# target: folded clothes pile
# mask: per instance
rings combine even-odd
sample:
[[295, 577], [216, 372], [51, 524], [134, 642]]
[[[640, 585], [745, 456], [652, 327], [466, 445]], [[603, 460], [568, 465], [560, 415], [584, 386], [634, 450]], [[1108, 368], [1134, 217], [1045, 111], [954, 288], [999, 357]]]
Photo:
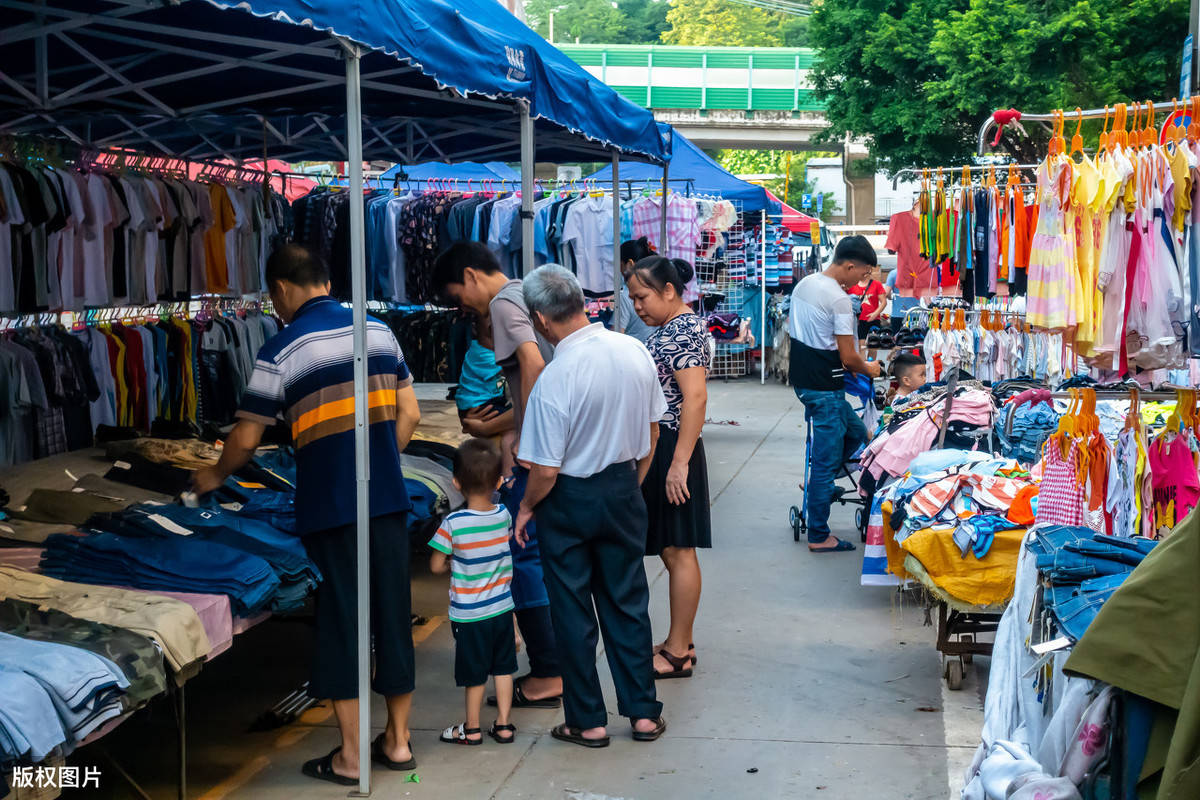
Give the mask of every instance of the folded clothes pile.
[[1006, 456], [1027, 464], [1032, 464], [1040, 461], [1042, 446], [1047, 438], [1057, 430], [1060, 417], [1050, 402], [1049, 393], [1029, 390], [1010, 400], [997, 416], [993, 430], [1000, 452]]
[[267, 609], [280, 586], [280, 580], [265, 559], [218, 543], [186, 536], [138, 539], [107, 533], [94, 533], [82, 536], [55, 534], [47, 538], [39, 569], [44, 575], [68, 581], [155, 590], [228, 595], [236, 616], [249, 617]]
[[39, 762], [56, 746], [72, 747], [106, 721], [122, 714], [122, 695], [130, 683], [118, 666], [106, 658], [84, 649], [0, 633], [0, 696], [5, 699], [0, 705], [0, 761], [11, 762], [24, 758]]
[[166, 690], [166, 678], [163, 654], [150, 639], [133, 631], [107, 624], [82, 619], [60, 611], [11, 598], [0, 600], [0, 631], [24, 638], [81, 648], [108, 659], [119, 667], [130, 683], [123, 696], [123, 710], [130, 711]]
[[1063, 633], [1073, 640], [1081, 638], [1104, 604], [1157, 544], [1157, 540], [1136, 537], [1126, 538], [1099, 534], [1086, 527], [1050, 525], [1036, 527], [1026, 546], [1035, 557], [1038, 570], [1048, 583], [1043, 594], [1043, 604], [1054, 616]]
[[[88, 521], [88, 530], [111, 533], [130, 538], [177, 538], [186, 536], [191, 540], [215, 543], [266, 561], [279, 581], [279, 586], [269, 604], [271, 611], [290, 611], [300, 607], [321, 580], [320, 572], [303, 551], [295, 552], [299, 539], [273, 531], [264, 537], [268, 525], [252, 520], [240, 520], [243, 529], [236, 529], [224, 523], [237, 523], [241, 515], [219, 509], [193, 509], [177, 506], [161, 506], [143, 503], [113, 514], [99, 515]], [[273, 540], [288, 544], [288, 550], [275, 545]], [[257, 532], [258, 536], [250, 535], [245, 529]]]
[[738, 314], [730, 312], [709, 314], [708, 325], [710, 332], [717, 341], [729, 341], [739, 338], [741, 326], [741, 319]]
[[40, 608], [53, 609], [77, 618], [135, 632], [153, 641], [176, 674], [194, 673], [200, 661], [212, 651], [212, 645], [195, 608], [178, 599], [126, 589], [63, 581], [26, 570], [0, 565], [0, 596], [35, 604]]

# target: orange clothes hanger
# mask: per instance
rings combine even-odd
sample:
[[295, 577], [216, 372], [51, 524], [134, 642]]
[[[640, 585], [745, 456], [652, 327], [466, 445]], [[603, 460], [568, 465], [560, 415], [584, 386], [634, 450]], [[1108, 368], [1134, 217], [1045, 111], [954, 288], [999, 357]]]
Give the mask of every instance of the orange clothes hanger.
[[1139, 126], [1141, 114], [1141, 105], [1136, 100], [1133, 104], [1134, 113], [1133, 115], [1132, 126], [1129, 132], [1129, 146], [1135, 149], [1140, 149], [1140, 131]]
[[1082, 124], [1082, 108], [1076, 107], [1077, 121], [1077, 127], [1071, 141], [1071, 147], [1069, 155], [1073, 157], [1076, 153], [1083, 154], [1083, 139], [1081, 134]]
[[1191, 106], [1190, 123], [1187, 127], [1187, 135], [1188, 141], [1193, 143], [1200, 139], [1200, 96], [1192, 96], [1190, 104]]
[[1105, 115], [1101, 133], [1099, 137], [1098, 144], [1097, 153], [1108, 150], [1108, 141], [1109, 139], [1108, 128], [1110, 116], [1109, 111], [1109, 107], [1105, 104]]
[[1110, 137], [1110, 149], [1114, 149], [1117, 147], [1124, 149], [1128, 145], [1127, 133], [1125, 128], [1127, 116], [1127, 107], [1125, 103], [1118, 103], [1115, 107], [1113, 126], [1113, 131]]

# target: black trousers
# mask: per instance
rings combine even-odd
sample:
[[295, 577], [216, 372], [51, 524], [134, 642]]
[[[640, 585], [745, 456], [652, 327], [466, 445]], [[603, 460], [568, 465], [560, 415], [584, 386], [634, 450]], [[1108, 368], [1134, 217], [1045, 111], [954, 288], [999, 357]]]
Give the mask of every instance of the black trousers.
[[545, 578], [562, 667], [565, 720], [572, 727], [589, 728], [607, 725], [607, 712], [595, 661], [599, 633], [603, 634], [606, 653], [616, 690], [619, 714], [632, 718], [658, 718], [663, 706], [656, 698], [652, 654], [652, 634], [648, 611], [648, 587], [643, 561], [646, 543], [647, 513], [633, 462], [613, 465], [593, 476], [583, 479], [560, 475], [552, 492], [536, 509]]
[[[316, 639], [309, 693], [314, 697], [333, 700], [358, 698], [357, 667], [357, 617], [356, 526], [351, 524], [306, 535], [303, 540], [310, 557], [322, 573], [323, 579], [316, 593]], [[408, 539], [405, 512], [372, 518], [370, 522], [370, 613], [374, 652], [373, 690], [385, 696], [406, 694], [414, 690], [415, 669], [411, 619], [411, 598]]]

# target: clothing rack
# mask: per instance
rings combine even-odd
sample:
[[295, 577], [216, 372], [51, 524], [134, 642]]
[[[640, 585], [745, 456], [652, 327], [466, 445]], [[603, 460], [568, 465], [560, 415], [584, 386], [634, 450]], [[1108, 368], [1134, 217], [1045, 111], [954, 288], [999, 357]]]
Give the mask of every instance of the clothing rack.
[[1036, 170], [1039, 164], [986, 164], [984, 165], [970, 165], [946, 166], [927, 168], [907, 168], [899, 170], [893, 177], [892, 188], [896, 189], [902, 176], [909, 175], [920, 176], [926, 173], [935, 173], [940, 170], [944, 175], [953, 177], [954, 173], [960, 173], [965, 169], [969, 173], [995, 170], [998, 178], [1002, 175], [1007, 175], [1007, 171], [1010, 167], [1017, 170]]
[[[1113, 108], [1109, 106], [1104, 108], [1069, 111], [1061, 111], [1067, 119], [1074, 117], [1078, 119], [1093, 119], [1104, 118], [1113, 112]], [[987, 135], [993, 125], [997, 125], [994, 114], [989, 116], [981, 125], [978, 133], [977, 152], [979, 156], [985, 155]], [[1142, 108], [1144, 112], [1151, 109], [1155, 112], [1168, 112], [1185, 107], [1183, 102], [1177, 100], [1143, 104]], [[1057, 121], [1059, 112], [1039, 113], [1027, 113], [1021, 112], [1019, 122], [1040, 122], [1045, 123]]]

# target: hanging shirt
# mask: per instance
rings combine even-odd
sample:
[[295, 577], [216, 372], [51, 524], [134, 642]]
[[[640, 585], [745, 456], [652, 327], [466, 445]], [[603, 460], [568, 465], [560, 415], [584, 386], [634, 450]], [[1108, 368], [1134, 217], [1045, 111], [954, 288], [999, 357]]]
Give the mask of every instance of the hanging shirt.
[[928, 258], [922, 256], [918, 220], [909, 210], [891, 215], [885, 248], [897, 255], [896, 277], [895, 285], [900, 295], [908, 298], [928, 296], [937, 292], [937, 276]]
[[597, 293], [611, 293], [613, 289], [613, 224], [611, 199], [605, 196], [595, 197], [588, 196], [573, 204], [568, 211], [562, 234], [562, 241], [573, 248], [577, 274], [581, 287], [586, 291]]

